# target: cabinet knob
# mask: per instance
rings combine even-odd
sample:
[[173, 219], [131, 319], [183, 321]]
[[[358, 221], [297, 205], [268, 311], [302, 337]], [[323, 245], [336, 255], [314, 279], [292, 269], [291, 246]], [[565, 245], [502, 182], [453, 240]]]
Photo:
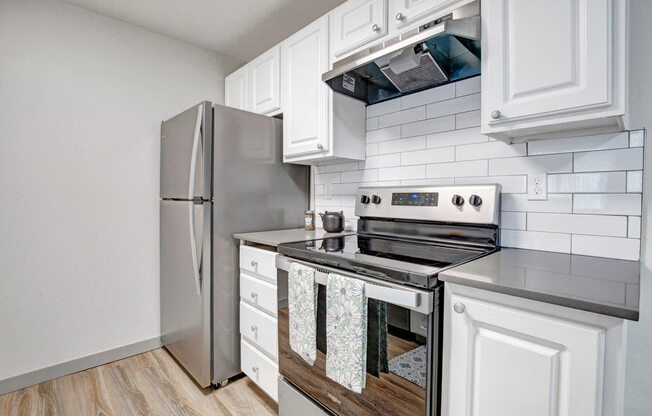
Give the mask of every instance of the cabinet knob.
[[257, 366], [253, 366], [252, 369], [253, 372], [257, 372], [258, 371], [258, 367]]
[[402, 21], [404, 18], [403, 14], [400, 12], [399, 12], [395, 15], [395, 19], [398, 21]]
[[380, 29], [379, 25], [375, 24], [371, 28], [373, 32], [379, 32], [380, 30]]
[[491, 117], [493, 119], [497, 119], [501, 117], [501, 112], [498, 110], [494, 110], [493, 112], [492, 110]]
[[257, 265], [257, 261], [253, 260], [251, 262], [251, 266], [254, 267], [258, 266]]
[[255, 292], [251, 292], [250, 296], [253, 298], [255, 298], [259, 295]]
[[462, 303], [458, 303], [460, 302], [456, 303], [455, 303], [453, 307], [455, 312], [456, 312], [459, 314], [463, 314], [465, 311], [465, 305]]
[[251, 331], [256, 332], [258, 328], [257, 327], [256, 325], [251, 325]]
[[321, 144], [317, 144], [317, 149], [321, 150], [323, 149], [323, 145]]

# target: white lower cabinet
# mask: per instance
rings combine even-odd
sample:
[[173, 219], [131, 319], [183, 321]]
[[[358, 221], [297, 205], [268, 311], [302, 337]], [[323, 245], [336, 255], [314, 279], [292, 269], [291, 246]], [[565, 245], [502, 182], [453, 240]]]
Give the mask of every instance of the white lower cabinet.
[[278, 356], [278, 325], [276, 316], [278, 307], [275, 259], [278, 254], [274, 251], [249, 246], [242, 244], [240, 249], [240, 317], [241, 353], [241, 370], [273, 399], [277, 402]]
[[442, 397], [442, 415], [509, 416], [560, 416], [595, 415], [613, 416], [622, 415], [623, 357], [624, 321], [615, 318], [447, 283], [445, 287], [445, 310]]

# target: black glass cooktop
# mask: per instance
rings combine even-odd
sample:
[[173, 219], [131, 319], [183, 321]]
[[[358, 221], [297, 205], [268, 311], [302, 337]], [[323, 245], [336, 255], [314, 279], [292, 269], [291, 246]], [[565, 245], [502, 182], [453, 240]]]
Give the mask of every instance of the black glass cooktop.
[[494, 251], [493, 249], [462, 247], [418, 240], [398, 239], [358, 234], [345, 236], [281, 244], [278, 248], [279, 253], [301, 260], [401, 283], [422, 287], [434, 287], [437, 281], [436, 276], [443, 269], [463, 263]]

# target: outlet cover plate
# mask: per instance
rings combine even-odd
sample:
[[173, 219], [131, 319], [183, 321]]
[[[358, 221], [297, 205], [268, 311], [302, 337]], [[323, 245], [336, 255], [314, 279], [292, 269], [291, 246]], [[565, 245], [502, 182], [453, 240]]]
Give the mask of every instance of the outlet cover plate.
[[530, 173], [527, 177], [527, 196], [528, 200], [547, 200], [547, 173]]

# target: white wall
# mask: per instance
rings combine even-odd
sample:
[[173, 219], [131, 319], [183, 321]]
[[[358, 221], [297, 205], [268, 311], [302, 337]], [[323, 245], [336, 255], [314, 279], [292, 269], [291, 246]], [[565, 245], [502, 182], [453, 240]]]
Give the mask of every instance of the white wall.
[[231, 60], [193, 46], [58, 1], [4, 0], [0, 2], [0, 380], [80, 357], [159, 336], [159, 122], [204, 99], [223, 102], [223, 77], [236, 67]]
[[[480, 134], [480, 78], [476, 77], [367, 107], [367, 161], [316, 167], [315, 183], [316, 207], [318, 211], [342, 209], [348, 218], [354, 218], [355, 194], [359, 185], [393, 186], [397, 185], [495, 183], [502, 183], [502, 246], [639, 260], [643, 155], [643, 131], [535, 141], [511, 145], [496, 141]], [[527, 175], [531, 172], [548, 172], [548, 199], [543, 201], [528, 201], [527, 196]], [[328, 198], [328, 186], [332, 195]]]
[[[652, 155], [648, 147], [646, 151], [646, 173], [644, 181], [644, 200], [642, 246], [642, 262], [640, 292], [640, 318], [638, 322], [630, 322], [628, 328], [625, 395], [625, 416], [652, 416], [652, 399], [650, 395], [652, 391], [652, 235], [650, 228], [652, 221], [652, 210], [650, 210], [650, 197], [652, 193]], [[631, 0], [630, 4], [630, 68], [629, 87], [630, 125], [635, 128], [647, 128], [647, 136], [649, 140], [652, 123], [652, 85], [650, 81], [650, 70], [652, 66], [652, 49], [649, 44], [652, 34], [650, 22], [652, 18], [652, 2], [645, 0]]]

